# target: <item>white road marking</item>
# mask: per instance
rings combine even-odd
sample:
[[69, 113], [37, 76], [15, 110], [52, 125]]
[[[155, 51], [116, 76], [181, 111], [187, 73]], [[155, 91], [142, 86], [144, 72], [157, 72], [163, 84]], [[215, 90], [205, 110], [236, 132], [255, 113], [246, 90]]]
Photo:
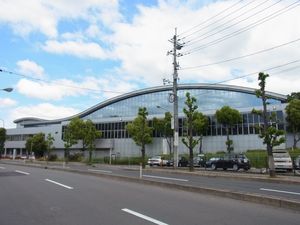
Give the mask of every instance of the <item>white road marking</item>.
[[273, 192], [284, 193], [296, 195], [300, 195], [300, 193], [294, 192], [285, 191], [273, 189], [270, 189], [260, 188], [260, 190]]
[[133, 215], [146, 220], [158, 225], [169, 225], [153, 218], [147, 216], [131, 210], [126, 208], [125, 208], [121, 210], [123, 211]]
[[172, 180], [179, 181], [188, 182], [188, 180], [184, 179], [173, 178], [167, 177], [154, 176], [148, 175], [143, 175], [143, 177], [154, 178], [161, 179]]
[[97, 172], [108, 173], [112, 173], [112, 171], [103, 170], [89, 169], [88, 170], [88, 171]]
[[5, 169], [5, 167], [0, 167], [0, 169]]
[[44, 180], [58, 185], [64, 187], [68, 189], [73, 189], [75, 188], [62, 184], [57, 182], [49, 179], [46, 179]]
[[30, 173], [22, 171], [16, 170], [15, 171], [15, 172], [26, 175], [30, 175]]

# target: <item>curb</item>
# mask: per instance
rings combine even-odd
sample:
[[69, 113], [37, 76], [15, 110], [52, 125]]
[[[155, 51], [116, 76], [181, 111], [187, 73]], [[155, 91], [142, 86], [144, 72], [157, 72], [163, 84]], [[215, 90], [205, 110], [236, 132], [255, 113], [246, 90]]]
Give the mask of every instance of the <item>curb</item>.
[[158, 169], [147, 168], [146, 171], [154, 172], [155, 171], [159, 171], [167, 173], [180, 174], [185, 174], [193, 176], [215, 177], [219, 177], [231, 179], [249, 180], [258, 181], [263, 181], [271, 183], [276, 183], [295, 184], [300, 184], [300, 178], [299, 176], [299, 180], [296, 180], [286, 179], [286, 177], [280, 175], [275, 178], [264, 177], [252, 174], [253, 175], [242, 174], [244, 175], [239, 174], [239, 176], [231, 176], [235, 174], [234, 172], [230, 173], [226, 172], [226, 174], [219, 173], [214, 171], [207, 171], [209, 170], [203, 171], [196, 171], [192, 172], [186, 171], [172, 170], [168, 170], [157, 168]]
[[1, 161], [5, 164], [17, 165], [26, 167], [43, 168], [52, 170], [70, 172], [79, 174], [112, 179], [136, 183], [149, 185], [172, 189], [197, 193], [206, 194], [238, 200], [261, 204], [276, 207], [300, 211], [300, 202], [291, 200], [263, 195], [241, 192], [237, 192], [224, 189], [216, 189], [204, 187], [198, 187], [187, 185], [168, 183], [160, 181], [156, 181], [148, 180], [137, 178], [118, 175], [97, 173], [93, 173], [89, 171], [85, 171], [68, 168], [49, 167], [39, 164], [38, 165], [32, 164], [22, 164], [11, 162], [9, 163]]

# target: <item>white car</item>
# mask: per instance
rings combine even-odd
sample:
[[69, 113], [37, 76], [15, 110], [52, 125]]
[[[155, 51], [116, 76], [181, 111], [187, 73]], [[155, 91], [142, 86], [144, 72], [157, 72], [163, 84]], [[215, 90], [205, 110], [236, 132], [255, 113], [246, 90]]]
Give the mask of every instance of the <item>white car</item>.
[[162, 160], [161, 156], [155, 156], [148, 159], [148, 165], [152, 166], [157, 165], [158, 166], [162, 165]]
[[276, 170], [292, 171], [293, 169], [293, 165], [292, 160], [288, 152], [289, 151], [282, 149], [284, 150], [273, 150], [273, 154], [275, 169]]
[[172, 162], [171, 160], [166, 160], [164, 159], [160, 156], [156, 156], [149, 158], [147, 163], [149, 164], [147, 165], [153, 166], [155, 165], [160, 166], [171, 166]]

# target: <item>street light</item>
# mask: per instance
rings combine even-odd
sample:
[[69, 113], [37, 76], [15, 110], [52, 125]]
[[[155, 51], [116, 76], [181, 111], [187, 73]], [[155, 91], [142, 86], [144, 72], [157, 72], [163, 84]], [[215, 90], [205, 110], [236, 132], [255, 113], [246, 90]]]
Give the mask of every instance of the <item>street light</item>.
[[5, 89], [0, 89], [7, 92], [12, 92], [13, 90], [13, 88], [3, 88]]

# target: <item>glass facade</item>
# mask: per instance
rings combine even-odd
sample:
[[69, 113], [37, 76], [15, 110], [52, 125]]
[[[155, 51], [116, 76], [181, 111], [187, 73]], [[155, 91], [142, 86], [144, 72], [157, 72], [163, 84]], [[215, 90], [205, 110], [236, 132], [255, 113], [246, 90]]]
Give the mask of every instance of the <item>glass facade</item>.
[[[139, 107], [146, 107], [148, 111], [149, 115], [155, 115], [164, 114], [165, 111], [173, 112], [173, 104], [168, 101], [171, 91], [160, 91], [131, 97], [127, 99], [116, 102], [95, 111], [81, 118], [94, 120], [106, 118], [121, 117], [136, 117]], [[218, 109], [225, 105], [229, 106], [236, 109], [261, 106], [261, 99], [257, 98], [254, 94], [250, 94], [239, 92], [224, 90], [195, 89], [188, 90], [178, 90], [178, 97], [179, 113], [181, 113], [184, 107], [185, 96], [186, 92], [190, 92], [192, 96], [197, 99], [198, 110], [202, 112]], [[280, 100], [269, 99], [269, 104], [280, 104]], [[252, 120], [258, 118], [249, 118]], [[157, 108], [158, 105], [162, 108]]]
[[[250, 113], [242, 113], [242, 122], [232, 127], [229, 131], [229, 135], [242, 135], [255, 134], [259, 134], [259, 129], [258, 131], [257, 127], [263, 124], [262, 118], [258, 115]], [[126, 138], [130, 137], [128, 133], [125, 128], [128, 122], [119, 121], [121, 122], [118, 122], [95, 123], [96, 128], [101, 131], [102, 134], [101, 138], [107, 139]], [[204, 133], [204, 136], [222, 136], [226, 135], [225, 127], [218, 123], [214, 115], [207, 115], [209, 120], [209, 124], [206, 133]], [[277, 129], [284, 130], [284, 119], [282, 111], [274, 111], [276, 118], [273, 119], [277, 122], [273, 124]], [[184, 125], [184, 118], [179, 118], [179, 136], [182, 137], [187, 131]], [[153, 137], [161, 137], [161, 134], [154, 130], [153, 133]], [[148, 121], [148, 126], [152, 127], [152, 120]], [[198, 134], [193, 134], [196, 136]]]

